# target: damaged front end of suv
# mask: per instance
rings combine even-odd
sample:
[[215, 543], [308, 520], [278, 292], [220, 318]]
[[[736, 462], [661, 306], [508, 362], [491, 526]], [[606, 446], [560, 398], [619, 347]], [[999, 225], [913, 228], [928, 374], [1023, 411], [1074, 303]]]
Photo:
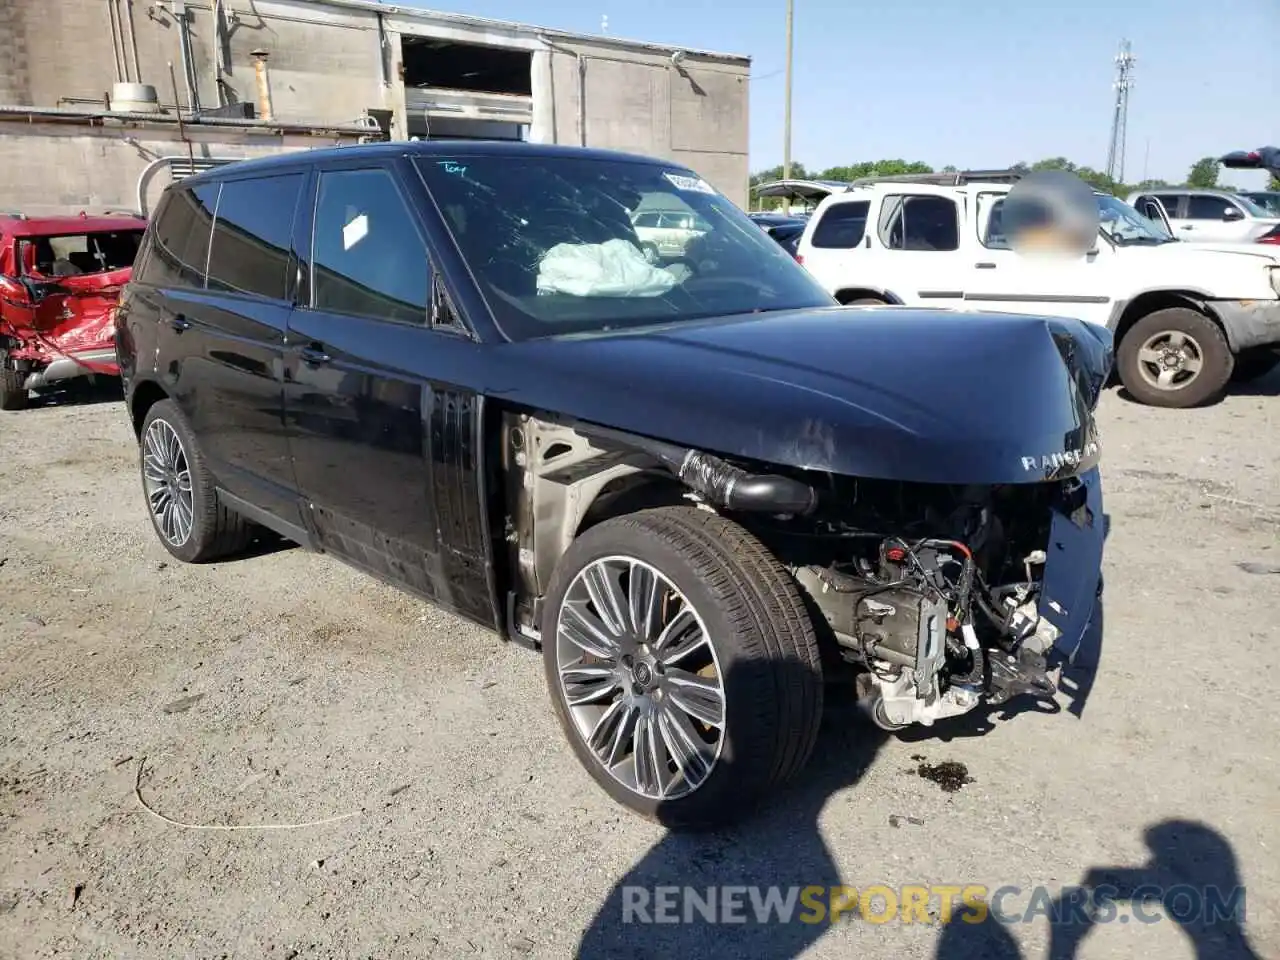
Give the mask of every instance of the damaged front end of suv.
[[[1109, 332], [1069, 320], [884, 310], [832, 325], [831, 310], [793, 316], [788, 348], [752, 342], [751, 323], [727, 323], [662, 335], [666, 376], [683, 379], [674, 352], [714, 346], [716, 359], [702, 371], [703, 387], [684, 380], [682, 411], [669, 410], [650, 393], [604, 413], [622, 428], [548, 413], [506, 413], [502, 429], [511, 563], [519, 573], [508, 611], [515, 632], [544, 644], [560, 642], [566, 627], [544, 603], [565, 603], [553, 576], [570, 541], [612, 518], [694, 504], [752, 542], [762, 546], [798, 591], [823, 653], [827, 686], [844, 665], [853, 674], [850, 692], [886, 731], [928, 725], [1021, 696], [1055, 699], [1055, 674], [1076, 656], [1095, 666], [1100, 637], [1094, 629], [1106, 525], [1098, 466], [1102, 451], [1093, 413], [1113, 360]], [[559, 344], [558, 356], [580, 355], [581, 369], [611, 370], [616, 345], [639, 355], [659, 349], [652, 339], [605, 337]], [[964, 342], [993, 361], [992, 367], [939, 379], [918, 374]], [[571, 660], [575, 678], [618, 667], [603, 649]], [[585, 737], [608, 735], [644, 741], [632, 731], [618, 731], [604, 712], [592, 715]], [[855, 380], [829, 358], [858, 354], [864, 361]], [[603, 690], [588, 683], [565, 691], [589, 702]], [[654, 438], [654, 416], [663, 420], [670, 439]], [[617, 581], [619, 596], [631, 596], [624, 572]], [[568, 652], [578, 655], [582, 637], [575, 634]], [[756, 329], [779, 331], [778, 317]], [[1072, 712], [1083, 709], [1083, 682]]]

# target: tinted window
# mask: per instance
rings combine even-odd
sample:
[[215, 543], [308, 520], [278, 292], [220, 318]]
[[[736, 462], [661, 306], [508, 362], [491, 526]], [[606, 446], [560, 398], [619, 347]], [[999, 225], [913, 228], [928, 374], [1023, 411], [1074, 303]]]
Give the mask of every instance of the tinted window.
[[887, 249], [926, 251], [950, 251], [958, 249], [958, 212], [954, 202], [943, 197], [922, 195], [891, 195], [884, 198], [878, 236]]
[[285, 297], [291, 234], [296, 203], [302, 184], [301, 173], [267, 178], [224, 182], [216, 211], [216, 221], [209, 255], [208, 288], [280, 299]]
[[1171, 194], [1163, 193], [1154, 195], [1160, 202], [1168, 216], [1173, 217], [1179, 216], [1179, 206], [1182, 196], [1178, 194]]
[[636, 215], [633, 222], [636, 227], [654, 228], [658, 227], [661, 219], [657, 213], [649, 212]]
[[1185, 215], [1185, 219], [1204, 220], [1214, 220], [1221, 221], [1226, 210], [1235, 206], [1224, 198], [1205, 195], [1193, 195], [1188, 198], [1187, 211]]
[[[656, 324], [673, 325], [719, 316], [832, 305], [834, 301], [809, 274], [739, 208], [691, 171], [665, 163], [557, 156], [496, 157], [462, 154], [452, 157], [429, 155], [415, 161], [500, 328], [507, 337], [518, 340], [588, 331], [618, 330]], [[706, 227], [678, 238], [667, 258], [651, 264], [645, 258], [633, 218], [639, 211], [682, 211]]]
[[153, 248], [146, 264], [146, 281], [160, 286], [203, 287], [214, 210], [218, 194], [217, 183], [200, 185], [194, 188], [178, 186], [169, 189], [156, 217]]
[[[993, 249], [1010, 249], [1007, 237], [1003, 229], [1002, 214], [1004, 198], [1000, 196], [990, 205], [990, 214], [987, 220], [981, 242], [985, 247]], [[980, 210], [990, 202], [992, 194], [985, 194], [980, 197]]]
[[835, 204], [829, 207], [815, 227], [811, 242], [814, 248], [851, 248], [857, 246], [864, 238], [869, 206], [868, 200]]
[[324, 172], [320, 176], [313, 234], [313, 305], [318, 309], [390, 320], [426, 323], [429, 288], [428, 254], [411, 214], [389, 171], [381, 169]]

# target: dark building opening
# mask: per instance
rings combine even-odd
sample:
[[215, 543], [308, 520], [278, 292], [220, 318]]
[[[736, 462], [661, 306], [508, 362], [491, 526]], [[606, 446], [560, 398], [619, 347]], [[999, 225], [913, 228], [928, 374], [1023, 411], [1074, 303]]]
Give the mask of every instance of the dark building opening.
[[484, 46], [428, 37], [405, 36], [401, 39], [405, 86], [412, 88], [443, 88], [473, 92], [532, 96], [532, 53], [528, 51]]

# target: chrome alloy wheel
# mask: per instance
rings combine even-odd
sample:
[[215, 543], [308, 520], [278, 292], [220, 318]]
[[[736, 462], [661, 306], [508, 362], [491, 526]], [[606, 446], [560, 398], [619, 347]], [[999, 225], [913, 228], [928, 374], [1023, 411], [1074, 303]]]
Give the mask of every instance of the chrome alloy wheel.
[[722, 673], [705, 624], [695, 608], [661, 572], [638, 559], [615, 555], [593, 561], [578, 573], [565, 594], [556, 618], [555, 667], [571, 721], [596, 760], [625, 788], [648, 799], [671, 800], [686, 796], [706, 782], [720, 757], [725, 731], [725, 698]]
[[143, 479], [149, 507], [160, 534], [171, 546], [180, 547], [188, 541], [192, 533], [194, 519], [191, 474], [185, 451], [176, 432], [169, 423], [161, 419], [151, 421], [143, 437]]
[[1203, 351], [1197, 340], [1185, 332], [1169, 329], [1147, 339], [1139, 349], [1137, 357], [1139, 374], [1150, 386], [1163, 391], [1179, 390], [1187, 386], [1198, 377], [1204, 363]]

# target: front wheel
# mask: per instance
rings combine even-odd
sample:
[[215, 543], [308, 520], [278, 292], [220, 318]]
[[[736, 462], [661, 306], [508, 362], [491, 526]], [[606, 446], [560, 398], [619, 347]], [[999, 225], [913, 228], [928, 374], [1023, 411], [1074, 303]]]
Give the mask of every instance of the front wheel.
[[1205, 315], [1189, 308], [1168, 308], [1151, 313], [1137, 321], [1123, 337], [1117, 352], [1117, 371], [1127, 391], [1140, 403], [1165, 408], [1188, 408], [1202, 405], [1220, 396], [1232, 376], [1233, 356], [1222, 329]]
[[676, 829], [720, 826], [750, 812], [768, 791], [796, 774], [812, 753], [823, 705], [822, 671], [814, 629], [793, 580], [757, 539], [736, 523], [693, 507], [647, 510], [602, 522], [577, 538], [558, 564], [544, 607], [542, 639], [546, 675], [555, 713], [580, 763], [610, 796], [635, 812]]

